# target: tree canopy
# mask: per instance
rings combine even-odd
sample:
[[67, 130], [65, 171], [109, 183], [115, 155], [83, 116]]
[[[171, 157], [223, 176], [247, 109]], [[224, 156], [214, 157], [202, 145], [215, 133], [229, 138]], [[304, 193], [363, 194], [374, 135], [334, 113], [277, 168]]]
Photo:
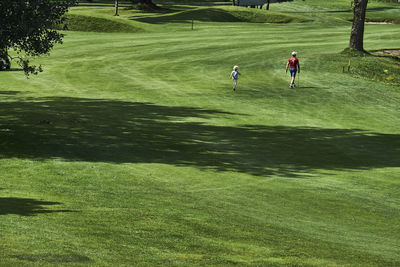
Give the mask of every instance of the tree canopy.
[[[24, 70], [26, 74], [33, 73], [35, 74], [41, 70], [41, 66], [35, 66], [29, 64], [31, 58], [46, 54], [48, 54], [55, 44], [62, 43], [63, 35], [55, 30], [54, 26], [63, 22], [63, 15], [67, 12], [69, 7], [75, 4], [76, 0], [0, 0], [0, 54], [8, 58], [16, 59]], [[10, 56], [10, 50], [13, 50], [13, 56]]]

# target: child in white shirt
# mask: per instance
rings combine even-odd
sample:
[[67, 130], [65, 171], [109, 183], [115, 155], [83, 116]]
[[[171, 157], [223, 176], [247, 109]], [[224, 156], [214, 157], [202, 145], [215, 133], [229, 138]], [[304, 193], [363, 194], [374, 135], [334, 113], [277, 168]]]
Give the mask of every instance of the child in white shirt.
[[240, 72], [238, 70], [238, 66], [235, 65], [233, 68], [233, 70], [230, 75], [230, 78], [233, 79], [233, 91], [236, 91], [237, 81], [238, 81], [238, 77], [240, 74]]

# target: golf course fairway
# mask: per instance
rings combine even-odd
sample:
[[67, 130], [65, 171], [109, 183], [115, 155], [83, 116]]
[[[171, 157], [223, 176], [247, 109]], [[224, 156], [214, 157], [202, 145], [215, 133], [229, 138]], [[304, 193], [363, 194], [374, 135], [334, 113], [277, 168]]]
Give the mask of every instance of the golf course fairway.
[[[400, 58], [375, 52], [384, 49], [400, 49], [400, 4], [369, 1], [366, 21], [379, 23], [365, 24], [364, 47], [368, 54], [358, 54], [348, 51], [352, 14], [349, 1], [306, 0], [272, 4], [269, 11], [213, 3], [189, 4], [184, 1], [164, 3], [162, 12], [152, 12], [131, 8], [130, 1], [120, 1], [120, 16], [114, 17], [114, 1], [83, 2], [68, 13], [69, 30], [65, 31], [64, 43], [55, 47], [49, 56], [35, 58], [32, 63], [43, 66], [44, 72], [27, 77], [14, 61], [11, 70], [0, 73], [0, 266], [400, 266]], [[289, 76], [284, 69], [292, 52], [296, 50], [301, 66], [294, 89], [289, 88]], [[228, 78], [234, 65], [238, 65], [240, 73], [236, 92], [232, 91], [232, 80]]]

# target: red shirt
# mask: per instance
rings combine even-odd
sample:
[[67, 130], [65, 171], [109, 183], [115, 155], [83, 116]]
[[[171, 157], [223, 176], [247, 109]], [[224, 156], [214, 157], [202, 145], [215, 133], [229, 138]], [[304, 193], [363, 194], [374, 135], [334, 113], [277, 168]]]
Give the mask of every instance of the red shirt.
[[288, 60], [289, 64], [289, 67], [292, 68], [297, 68], [297, 65], [299, 61], [298, 60], [295, 56], [293, 56]]

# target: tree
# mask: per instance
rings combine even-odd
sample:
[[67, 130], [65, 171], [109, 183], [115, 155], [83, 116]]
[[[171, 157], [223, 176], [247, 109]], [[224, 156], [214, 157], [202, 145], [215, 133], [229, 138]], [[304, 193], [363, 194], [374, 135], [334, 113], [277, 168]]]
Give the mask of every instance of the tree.
[[[16, 1], [6, 0], [0, 0], [0, 56], [11, 59], [16, 59], [19, 64], [24, 70], [27, 75], [31, 74], [36, 74], [43, 69], [39, 66], [29, 65], [30, 59], [42, 55], [49, 54], [54, 45], [62, 42], [63, 35], [55, 30], [54, 26], [63, 23], [63, 16], [71, 5], [75, 4], [75, 0], [20, 0]], [[11, 57], [9, 53], [11, 49], [16, 56]]]
[[115, 0], [115, 14], [113, 15], [118, 16], [119, 16], [118, 12], [119, 6], [119, 0]]
[[360, 51], [364, 51], [363, 45], [364, 27], [366, 13], [367, 3], [368, 5], [368, 0], [354, 0], [353, 3], [354, 4], [353, 8], [353, 12], [354, 16], [352, 26], [350, 38], [349, 47], [350, 49], [354, 49]]

